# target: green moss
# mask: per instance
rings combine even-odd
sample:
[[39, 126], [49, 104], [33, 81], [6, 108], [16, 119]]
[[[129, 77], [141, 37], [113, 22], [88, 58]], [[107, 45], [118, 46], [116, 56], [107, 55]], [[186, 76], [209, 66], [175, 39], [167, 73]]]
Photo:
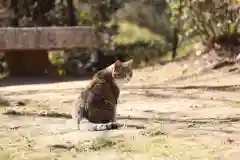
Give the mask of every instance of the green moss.
[[125, 21], [121, 21], [119, 24], [120, 29], [119, 30], [119, 35], [118, 35], [114, 38], [114, 42], [118, 44], [124, 44], [133, 43], [139, 41], [143, 41], [147, 42], [155, 40], [163, 41], [163, 39], [161, 36], [154, 34], [149, 30], [145, 28], [140, 27], [132, 23]]

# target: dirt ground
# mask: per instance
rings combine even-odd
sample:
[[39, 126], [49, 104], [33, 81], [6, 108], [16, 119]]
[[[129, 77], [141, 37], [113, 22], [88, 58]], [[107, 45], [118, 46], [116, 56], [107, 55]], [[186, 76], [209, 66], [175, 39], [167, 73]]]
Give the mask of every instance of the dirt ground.
[[[163, 66], [159, 65], [141, 69], [134, 70], [134, 76], [130, 82], [122, 88], [118, 108], [118, 122], [127, 124], [119, 130], [103, 131], [96, 132], [87, 130], [92, 125], [83, 120], [80, 131], [76, 130], [75, 122], [69, 118], [69, 114], [74, 101], [83, 87], [90, 81], [88, 80], [63, 82], [44, 84], [39, 84], [7, 86], [2, 85], [0, 88], [0, 94], [3, 99], [7, 99], [9, 103], [3, 101], [0, 105], [0, 110], [2, 114], [0, 118], [1, 123], [0, 128], [0, 159], [15, 159], [20, 160], [25, 159], [38, 160], [42, 159], [46, 160], [55, 159], [78, 159], [82, 158], [93, 159], [105, 159], [112, 160], [133, 159], [180, 160], [211, 160], [215, 159], [236, 160], [240, 155], [240, 69], [234, 69], [233, 66], [217, 70], [199, 74], [197, 68], [191, 67], [186, 71], [183, 67], [184, 62], [174, 62]], [[9, 109], [26, 113], [26, 115], [19, 116], [13, 115], [3, 115]], [[40, 116], [44, 113], [50, 113], [55, 112], [66, 116], [52, 117], [48, 116], [44, 117]]]

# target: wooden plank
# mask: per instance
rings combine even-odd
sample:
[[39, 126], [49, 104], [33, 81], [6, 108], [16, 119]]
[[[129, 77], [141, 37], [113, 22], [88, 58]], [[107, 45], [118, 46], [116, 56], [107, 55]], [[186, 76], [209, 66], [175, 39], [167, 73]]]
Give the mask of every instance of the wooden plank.
[[100, 41], [97, 37], [94, 27], [81, 27], [51, 27], [17, 28], [10, 27], [4, 28], [0, 28], [0, 51], [15, 50], [33, 50], [44, 49], [48, 50], [63, 49], [69, 49], [77, 47], [93, 47], [99, 45]]

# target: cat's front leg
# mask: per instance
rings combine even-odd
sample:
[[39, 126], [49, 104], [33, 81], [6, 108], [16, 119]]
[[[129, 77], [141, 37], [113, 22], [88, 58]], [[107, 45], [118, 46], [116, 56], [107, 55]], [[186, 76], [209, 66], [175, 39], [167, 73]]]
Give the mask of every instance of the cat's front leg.
[[81, 106], [77, 106], [79, 107], [75, 107], [75, 109], [72, 114], [72, 117], [75, 121], [77, 130], [80, 130], [80, 126], [81, 120], [84, 118], [83, 115], [84, 110], [83, 112], [84, 108]]

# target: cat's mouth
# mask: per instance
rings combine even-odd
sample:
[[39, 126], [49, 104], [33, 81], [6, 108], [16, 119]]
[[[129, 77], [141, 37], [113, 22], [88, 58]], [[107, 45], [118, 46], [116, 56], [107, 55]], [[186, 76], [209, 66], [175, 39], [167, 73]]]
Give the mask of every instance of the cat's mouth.
[[125, 84], [128, 84], [130, 82], [131, 78], [132, 77], [126, 77], [124, 80]]
[[121, 84], [123, 83], [127, 83], [131, 80], [131, 76], [127, 74], [125, 75], [119, 74], [117, 73], [113, 73], [113, 77], [117, 83], [121, 83]]

